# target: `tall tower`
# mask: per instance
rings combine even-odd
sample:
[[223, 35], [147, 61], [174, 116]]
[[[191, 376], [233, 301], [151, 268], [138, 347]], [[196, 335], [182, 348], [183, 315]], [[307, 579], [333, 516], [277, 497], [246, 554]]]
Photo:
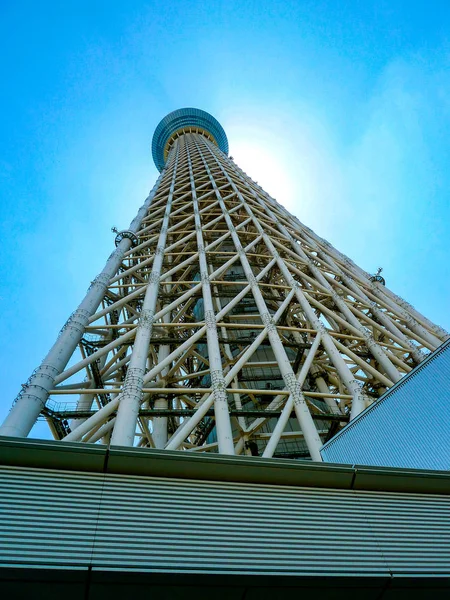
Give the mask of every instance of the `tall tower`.
[[116, 247], [75, 312], [71, 315], [47, 356], [22, 388], [0, 431], [2, 436], [27, 436], [38, 418], [45, 418], [56, 440], [203, 452], [311, 458], [319, 462], [321, 445], [448, 338], [447, 333], [389, 290], [380, 274], [372, 277], [284, 209], [228, 157], [228, 142], [223, 128], [209, 113], [189, 107], [172, 112], [160, 122], [153, 137], [152, 154], [161, 175], [128, 229], [117, 233]]

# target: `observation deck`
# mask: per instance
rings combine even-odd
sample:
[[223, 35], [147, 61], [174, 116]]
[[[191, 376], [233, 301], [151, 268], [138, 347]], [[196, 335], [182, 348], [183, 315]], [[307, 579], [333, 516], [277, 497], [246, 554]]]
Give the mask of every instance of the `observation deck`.
[[152, 141], [152, 154], [155, 164], [159, 171], [163, 170], [170, 149], [175, 139], [184, 133], [197, 133], [204, 136], [215, 144], [226, 154], [228, 154], [228, 141], [224, 130], [218, 121], [210, 114], [202, 110], [195, 108], [182, 108], [174, 111], [165, 116], [160, 122], [155, 130]]

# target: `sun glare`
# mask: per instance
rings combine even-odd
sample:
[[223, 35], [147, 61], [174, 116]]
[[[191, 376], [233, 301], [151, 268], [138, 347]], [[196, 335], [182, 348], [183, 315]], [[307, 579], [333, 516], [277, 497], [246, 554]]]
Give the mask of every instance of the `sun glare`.
[[[311, 227], [318, 226], [323, 234], [327, 233], [332, 226], [331, 218], [342, 186], [339, 160], [334, 156], [326, 125], [306, 106], [302, 112], [302, 119], [296, 117], [288, 110], [272, 112], [270, 120], [254, 115], [241, 115], [224, 123], [230, 146], [230, 154], [241, 168], [267, 192], [304, 223]], [[263, 124], [258, 126], [258, 117]]]
[[246, 139], [243, 137], [231, 137], [232, 142], [230, 145], [230, 154], [234, 159], [238, 166], [241, 168], [267, 192], [270, 194], [286, 207], [290, 207], [294, 204], [295, 186], [292, 176], [284, 165], [273, 146], [268, 140], [262, 139]]

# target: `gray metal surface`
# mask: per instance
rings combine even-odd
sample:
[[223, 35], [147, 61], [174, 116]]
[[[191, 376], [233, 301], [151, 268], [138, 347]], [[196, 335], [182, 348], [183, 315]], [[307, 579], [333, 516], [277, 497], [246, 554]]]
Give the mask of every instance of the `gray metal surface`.
[[336, 463], [446, 470], [450, 470], [450, 340], [445, 343], [414, 370], [393, 387], [376, 403], [362, 413], [322, 448], [321, 452], [323, 460]]
[[244, 575], [348, 575], [373, 576], [450, 574], [450, 500], [448, 496], [325, 489], [107, 474], [44, 470], [3, 466], [0, 470], [1, 543], [0, 550], [0, 566], [83, 568], [179, 573], [230, 573]]

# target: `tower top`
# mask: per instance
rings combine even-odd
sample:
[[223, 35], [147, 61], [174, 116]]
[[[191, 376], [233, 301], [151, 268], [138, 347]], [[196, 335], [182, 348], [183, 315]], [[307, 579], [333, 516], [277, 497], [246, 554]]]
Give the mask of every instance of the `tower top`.
[[224, 130], [218, 121], [210, 114], [202, 110], [195, 108], [183, 108], [174, 111], [165, 116], [160, 122], [156, 128], [152, 141], [152, 154], [155, 164], [159, 171], [163, 170], [171, 145], [175, 139], [185, 132], [194, 132], [202, 134], [213, 142], [226, 154], [228, 154], [228, 141]]

